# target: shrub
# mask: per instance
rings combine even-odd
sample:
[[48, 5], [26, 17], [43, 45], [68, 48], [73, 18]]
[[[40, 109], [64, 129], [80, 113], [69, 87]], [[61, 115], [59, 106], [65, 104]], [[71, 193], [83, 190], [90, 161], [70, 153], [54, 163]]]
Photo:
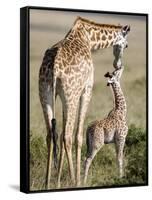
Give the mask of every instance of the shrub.
[[126, 141], [126, 146], [125, 151], [127, 163], [126, 170], [126, 177], [128, 181], [128, 183], [133, 184], [138, 183], [136, 184], [141, 183], [141, 184], [146, 182], [147, 173], [147, 158], [148, 160], [146, 153], [147, 155], [146, 142], [146, 131], [140, 128], [137, 128], [133, 125], [131, 125], [129, 129], [128, 135]]
[[42, 136], [35, 136], [31, 135], [30, 140], [30, 186], [31, 190], [32, 190], [42, 189], [44, 187], [45, 179], [46, 162], [47, 158], [47, 153], [46, 146], [44, 142], [44, 140]]
[[[141, 184], [146, 184], [147, 172], [146, 135], [146, 131], [140, 128], [135, 127], [135, 125], [131, 125], [129, 128], [124, 151], [124, 158], [125, 170], [124, 177], [120, 179], [118, 176], [118, 169], [116, 163], [115, 148], [113, 144], [109, 145], [104, 145], [93, 161], [89, 171], [87, 186], [116, 186], [120, 185]], [[47, 153], [47, 149], [46, 144], [42, 136], [35, 136], [31, 135], [30, 140], [30, 186], [31, 190], [44, 189], [45, 177], [46, 173]], [[67, 161], [65, 156], [64, 165], [61, 180], [62, 187], [70, 187], [70, 182]], [[57, 175], [57, 171], [52, 168], [51, 188], [56, 188]], [[81, 172], [83, 177], [84, 170], [83, 169], [84, 159], [86, 155], [86, 145], [83, 145], [82, 152]], [[75, 150], [73, 147], [73, 151]]]

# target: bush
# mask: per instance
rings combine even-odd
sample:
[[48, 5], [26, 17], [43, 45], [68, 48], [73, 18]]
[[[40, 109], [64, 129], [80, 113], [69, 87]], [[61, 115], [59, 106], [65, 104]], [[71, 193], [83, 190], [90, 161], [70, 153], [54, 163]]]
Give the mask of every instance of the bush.
[[31, 135], [30, 140], [30, 186], [31, 190], [34, 190], [43, 189], [45, 181], [46, 166], [47, 154], [46, 145], [45, 145], [43, 137], [39, 136], [35, 136]]
[[[133, 185], [142, 184], [146, 184], [147, 174], [147, 165], [146, 142], [146, 131], [140, 128], [135, 127], [135, 125], [131, 125], [129, 128], [128, 134], [126, 139], [126, 143], [124, 151], [124, 158], [125, 170], [124, 177], [120, 179], [118, 176], [118, 169], [116, 163], [116, 157], [114, 144], [104, 145], [93, 161], [89, 171], [88, 180], [87, 185], [91, 187], [96, 186], [109, 186], [128, 185], [132, 184]], [[37, 190], [44, 189], [45, 177], [46, 173], [47, 153], [47, 149], [46, 144], [42, 136], [31, 136], [30, 141], [30, 186], [31, 190]], [[70, 182], [67, 161], [65, 156], [64, 166], [62, 175], [61, 180], [62, 187], [70, 187]], [[56, 188], [57, 172], [52, 166], [51, 188]], [[86, 155], [86, 145], [83, 145], [82, 152], [81, 172], [83, 177], [84, 170], [83, 169], [84, 159]], [[73, 151], [75, 150], [73, 147]]]
[[140, 183], [142, 184], [146, 182], [147, 172], [147, 159], [146, 138], [146, 131], [140, 128], [137, 128], [133, 125], [131, 125], [129, 129], [128, 135], [126, 141], [126, 146], [125, 151], [127, 163], [126, 170], [126, 177], [128, 181], [128, 183], [133, 184], [138, 183], [136, 184]]
[[147, 171], [146, 138], [146, 131], [141, 128], [134, 127], [136, 126], [132, 124], [129, 128], [124, 151], [124, 177], [119, 179], [118, 174], [118, 169], [116, 163], [115, 149], [114, 145], [104, 145], [102, 149], [100, 151], [96, 156], [93, 162], [89, 171], [88, 181], [88, 185], [91, 186], [108, 186], [129, 185], [133, 185], [144, 184], [146, 183], [147, 175]]

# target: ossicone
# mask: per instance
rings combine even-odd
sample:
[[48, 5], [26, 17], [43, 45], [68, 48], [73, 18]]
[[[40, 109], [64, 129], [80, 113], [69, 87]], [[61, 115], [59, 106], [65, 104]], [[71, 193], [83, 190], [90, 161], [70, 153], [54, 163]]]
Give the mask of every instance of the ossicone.
[[122, 27], [122, 32], [125, 37], [130, 31], [131, 30], [130, 25], [126, 25]]

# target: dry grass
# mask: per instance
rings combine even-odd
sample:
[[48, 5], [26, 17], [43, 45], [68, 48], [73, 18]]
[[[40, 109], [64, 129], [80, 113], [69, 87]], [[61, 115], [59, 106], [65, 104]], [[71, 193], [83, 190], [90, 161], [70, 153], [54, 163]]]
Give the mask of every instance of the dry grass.
[[[39, 70], [45, 50], [63, 38], [71, 27], [77, 15], [79, 15], [95, 21], [103, 23], [126, 24], [131, 24], [131, 31], [128, 38], [129, 46], [125, 53], [124, 58], [125, 68], [121, 82], [124, 93], [127, 101], [128, 111], [127, 120], [128, 118], [128, 124], [134, 124], [138, 127], [146, 128], [146, 43], [145, 45], [146, 37], [146, 25], [144, 17], [128, 16], [93, 14], [90, 15], [86, 13], [72, 13], [60, 12], [56, 13], [52, 11], [38, 11], [32, 10], [30, 18], [31, 19], [30, 44], [30, 134], [32, 135], [31, 144], [34, 137], [42, 137], [41, 145], [43, 145], [46, 134], [46, 130], [38, 94], [38, 74]], [[85, 120], [84, 131], [85, 132], [88, 123], [96, 119], [101, 119], [106, 116], [112, 107], [113, 100], [110, 89], [106, 85], [106, 81], [104, 78], [104, 74], [108, 71], [114, 70], [112, 68], [113, 57], [111, 48], [108, 49], [100, 50], [92, 54], [95, 68], [95, 80], [92, 98], [89, 107], [87, 115]], [[31, 164], [31, 189], [42, 189], [44, 181], [44, 174], [46, 158], [43, 155], [42, 163], [33, 169]], [[108, 168], [99, 170], [96, 167], [96, 173], [91, 172], [93, 177], [89, 180], [92, 186], [98, 183], [99, 185], [108, 184], [107, 179], [111, 176], [113, 176], [112, 169], [116, 165], [110, 164]], [[61, 123], [62, 119], [61, 113], [62, 110], [60, 101], [57, 97], [56, 108], [56, 115], [58, 126], [58, 132], [61, 132]], [[65, 166], [62, 180], [65, 187], [68, 186], [67, 173], [67, 167]], [[108, 170], [109, 176], [102, 178], [99, 184], [96, 177], [102, 177], [103, 174], [102, 170]], [[34, 181], [41, 173], [41, 181], [40, 185], [35, 185]], [[110, 149], [104, 151], [103, 153], [113, 155], [113, 151], [111, 147], [105, 147]], [[85, 151], [85, 145], [84, 148], [82, 159], [84, 159]], [[34, 147], [38, 149], [38, 146]]]

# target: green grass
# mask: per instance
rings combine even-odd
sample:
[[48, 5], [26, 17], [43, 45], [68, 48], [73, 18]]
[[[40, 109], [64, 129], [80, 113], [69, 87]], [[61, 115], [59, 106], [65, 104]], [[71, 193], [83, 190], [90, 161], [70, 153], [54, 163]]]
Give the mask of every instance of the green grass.
[[[126, 141], [124, 152], [124, 163], [125, 167], [124, 172], [124, 176], [122, 179], [118, 178], [118, 169], [116, 163], [116, 158], [114, 144], [105, 145], [100, 151], [95, 158], [90, 168], [88, 178], [87, 185], [88, 187], [99, 186], [110, 186], [123, 185], [138, 184], [142, 184], [146, 183], [146, 176], [147, 178], [146, 169], [146, 130], [139, 128], [137, 128], [132, 124], [129, 129]], [[45, 189], [44, 186], [45, 180], [46, 166], [47, 150], [45, 141], [42, 136], [35, 136], [31, 135], [31, 145], [30, 150], [31, 148], [30, 161], [30, 178], [31, 176], [30, 186], [31, 190], [36, 190]], [[70, 183], [68, 170], [67, 161], [64, 162], [64, 167], [61, 180], [62, 188], [70, 187]], [[57, 174], [56, 170], [52, 167], [51, 188], [56, 188]], [[82, 152], [82, 161], [81, 165], [82, 171], [83, 176], [83, 162], [85, 158], [86, 152], [86, 147], [87, 146], [83, 145]]]

